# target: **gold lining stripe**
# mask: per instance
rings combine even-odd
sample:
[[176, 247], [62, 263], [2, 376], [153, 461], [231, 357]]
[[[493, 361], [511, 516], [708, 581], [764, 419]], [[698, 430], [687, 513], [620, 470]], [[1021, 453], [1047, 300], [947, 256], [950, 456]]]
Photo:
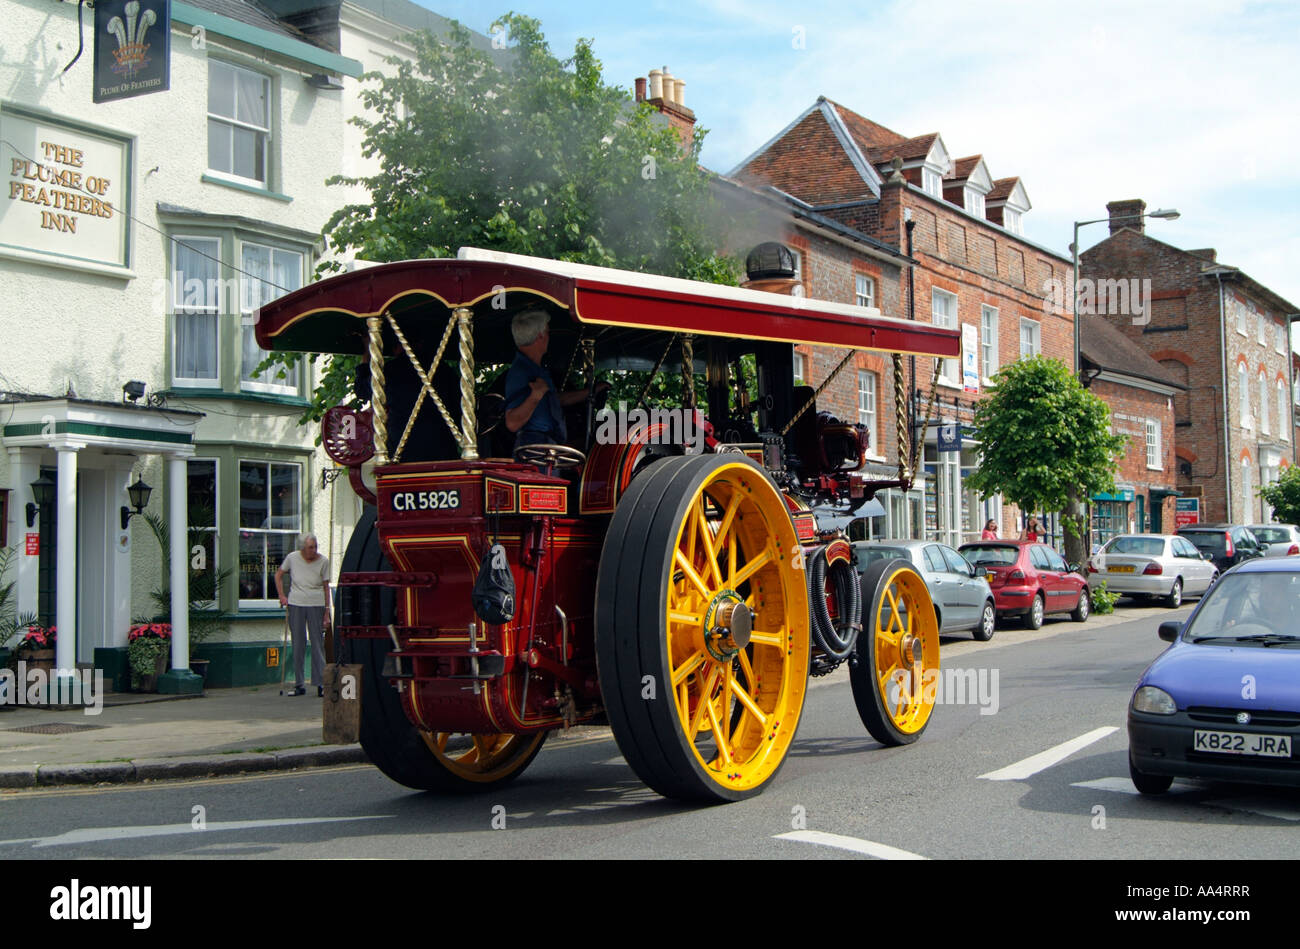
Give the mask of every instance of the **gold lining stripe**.
[[[425, 288], [417, 288], [403, 291], [391, 297], [375, 312], [361, 313], [340, 306], [326, 307], [318, 307], [302, 312], [286, 322], [273, 334], [268, 334], [269, 338], [274, 339], [303, 319], [322, 312], [346, 314], [358, 319], [381, 316], [394, 302], [409, 296], [424, 296], [433, 298], [449, 309], [460, 307], [472, 307], [474, 303], [495, 296], [501, 292], [524, 292], [548, 300], [558, 307], [566, 311], [570, 309], [569, 305], [549, 295], [527, 287], [507, 287], [502, 290], [493, 290], [465, 302], [450, 302], [439, 293]], [[452, 258], [432, 258], [440, 260]]]

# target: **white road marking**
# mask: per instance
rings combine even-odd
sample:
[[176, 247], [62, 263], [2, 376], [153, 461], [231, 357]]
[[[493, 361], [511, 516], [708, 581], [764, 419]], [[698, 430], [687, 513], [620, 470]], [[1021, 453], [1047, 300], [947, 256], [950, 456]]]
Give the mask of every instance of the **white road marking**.
[[1129, 778], [1113, 777], [1107, 777], [1094, 780], [1071, 783], [1073, 787], [1099, 790], [1136, 795], [1140, 793]]
[[920, 855], [883, 844], [854, 837], [812, 830], [803, 830], [774, 835], [774, 839], [794, 840], [842, 849], [888, 860], [925, 860], [930, 859]]
[[979, 776], [982, 779], [1003, 781], [1008, 780], [1022, 780], [1057, 764], [1081, 749], [1119, 730], [1117, 727], [1108, 726], [1095, 729], [1087, 733], [1008, 766]]
[[[1205, 799], [1189, 802], [1236, 812], [1243, 812], [1293, 822], [1300, 822], [1300, 810], [1278, 806], [1269, 801], [1254, 797], [1237, 799]], [[1129, 778], [1107, 777], [1095, 780], [1073, 783], [1073, 787], [1121, 793], [1138, 796], [1139, 793]], [[1194, 789], [1175, 785], [1166, 795], [1170, 797], [1179, 797]]]
[[373, 816], [308, 818], [270, 819], [241, 821], [207, 822], [205, 830], [197, 830], [189, 823], [165, 825], [150, 825], [119, 827], [85, 828], [68, 831], [56, 836], [19, 839], [0, 841], [0, 846], [31, 843], [34, 848], [160, 836], [280, 827], [367, 820], [389, 819], [394, 815], [371, 815]]
[[620, 755], [616, 757], [599, 762], [600, 765], [619, 766], [626, 766], [627, 764], [626, 759]]

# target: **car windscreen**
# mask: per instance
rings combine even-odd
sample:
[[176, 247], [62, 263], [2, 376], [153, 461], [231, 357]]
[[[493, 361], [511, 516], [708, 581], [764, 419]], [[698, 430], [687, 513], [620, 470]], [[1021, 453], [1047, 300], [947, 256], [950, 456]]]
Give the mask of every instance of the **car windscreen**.
[[1157, 537], [1118, 537], [1113, 542], [1106, 552], [1117, 554], [1124, 554], [1159, 557], [1164, 554], [1164, 539]]
[[960, 550], [961, 554], [971, 563], [976, 566], [1002, 566], [1015, 564], [1018, 556], [1018, 548], [1006, 545], [965, 545]]
[[1289, 543], [1291, 539], [1290, 531], [1285, 527], [1274, 528], [1264, 527], [1262, 528], [1252, 528], [1252, 532], [1259, 541], [1270, 544], [1277, 543]]
[[1215, 531], [1190, 531], [1181, 534], [1200, 550], [1213, 553], [1222, 553], [1225, 549], [1225, 533], [1219, 529]]
[[1223, 640], [1249, 638], [1294, 636], [1296, 645], [1300, 645], [1300, 572], [1251, 572], [1226, 574], [1213, 586], [1186, 629], [1185, 638], [1190, 641], [1208, 638]]

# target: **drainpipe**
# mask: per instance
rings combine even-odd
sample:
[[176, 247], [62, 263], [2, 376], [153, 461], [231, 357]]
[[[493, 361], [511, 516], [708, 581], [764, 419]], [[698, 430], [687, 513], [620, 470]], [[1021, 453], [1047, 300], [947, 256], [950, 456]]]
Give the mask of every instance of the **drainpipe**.
[[[909, 358], [910, 388], [913, 394], [909, 400], [909, 427], [913, 438], [917, 438], [916, 431], [916, 357], [913, 353]], [[910, 208], [904, 208], [904, 215], [906, 238], [906, 254], [910, 260], [913, 256], [913, 232], [915, 225]], [[914, 289], [914, 264], [908, 264], [908, 319], [915, 322]]]
[[1231, 460], [1229, 412], [1225, 311], [1222, 280], [1223, 270], [1218, 268], [1212, 272], [1218, 284], [1222, 390], [1223, 410], [1223, 432], [1225, 471], [1225, 490], [1226, 514], [1224, 523], [1233, 522], [1231, 478], [1232, 467]]
[[1296, 445], [1296, 418], [1294, 393], [1295, 389], [1294, 366], [1294, 354], [1292, 342], [1292, 328], [1295, 321], [1300, 320], [1300, 313], [1285, 315], [1286, 327], [1286, 348], [1288, 367], [1288, 387], [1287, 400], [1290, 407], [1290, 428], [1288, 432], [1288, 436], [1293, 446], [1293, 464], [1300, 460], [1300, 453]]

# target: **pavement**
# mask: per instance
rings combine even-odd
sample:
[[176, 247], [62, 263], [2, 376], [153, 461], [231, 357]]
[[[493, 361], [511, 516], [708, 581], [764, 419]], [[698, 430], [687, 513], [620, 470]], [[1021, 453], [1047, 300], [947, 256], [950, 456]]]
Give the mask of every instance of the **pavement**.
[[[196, 697], [107, 693], [97, 715], [77, 707], [54, 709], [0, 704], [0, 789], [63, 785], [142, 782], [361, 763], [368, 760], [359, 745], [327, 745], [322, 740], [322, 702], [309, 685], [306, 696], [282, 697], [279, 685], [210, 690]], [[1053, 615], [1039, 631], [1022, 630], [1013, 620], [998, 629], [990, 643], [977, 643], [964, 634], [941, 637], [944, 662], [969, 652], [1100, 628], [1143, 618], [1162, 618], [1170, 612], [1162, 607], [1120, 605], [1113, 614], [1092, 616], [1084, 625]], [[812, 681], [814, 687], [833, 685], [848, 677], [843, 666], [832, 675]], [[577, 727], [564, 736], [581, 740], [609, 730]]]

